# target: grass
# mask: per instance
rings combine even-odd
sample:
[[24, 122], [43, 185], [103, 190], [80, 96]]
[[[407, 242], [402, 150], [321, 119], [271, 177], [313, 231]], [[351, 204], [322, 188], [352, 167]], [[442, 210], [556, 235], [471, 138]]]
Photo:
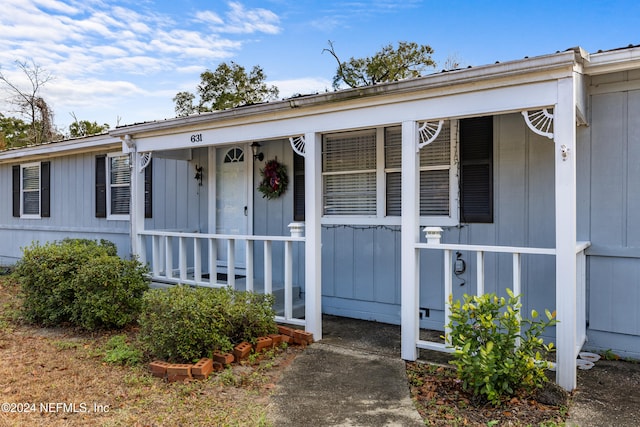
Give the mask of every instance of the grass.
[[[25, 324], [20, 319], [19, 287], [6, 276], [0, 276], [0, 387], [1, 401], [16, 405], [25, 403], [34, 404], [35, 413], [0, 412], [0, 426], [172, 426], [187, 425], [191, 427], [219, 425], [232, 426], [269, 426], [268, 406], [270, 392], [283, 367], [296, 355], [296, 349], [290, 348], [252, 359], [252, 363], [234, 366], [203, 381], [170, 384], [151, 376], [130, 345], [134, 340], [136, 331], [132, 328], [118, 334], [103, 332], [90, 334], [67, 328], [40, 328]], [[41, 408], [55, 410], [47, 412]]]

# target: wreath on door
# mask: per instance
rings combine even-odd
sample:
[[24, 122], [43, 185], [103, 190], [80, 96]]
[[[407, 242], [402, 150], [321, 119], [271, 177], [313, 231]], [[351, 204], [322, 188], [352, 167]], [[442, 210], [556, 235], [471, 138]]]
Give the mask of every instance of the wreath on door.
[[272, 199], [278, 198], [286, 191], [289, 181], [286, 166], [278, 162], [277, 158], [273, 160], [267, 161], [264, 168], [260, 170], [262, 180], [257, 189], [263, 194], [263, 198]]

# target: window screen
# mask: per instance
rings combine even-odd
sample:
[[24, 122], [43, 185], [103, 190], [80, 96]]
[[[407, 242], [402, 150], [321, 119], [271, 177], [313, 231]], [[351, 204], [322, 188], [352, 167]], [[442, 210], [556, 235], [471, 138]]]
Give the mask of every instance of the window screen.
[[323, 138], [323, 175], [324, 215], [361, 215], [368, 216], [376, 214], [376, 130], [369, 130], [327, 135]]
[[[420, 216], [448, 216], [450, 212], [450, 174], [452, 169], [451, 162], [451, 132], [450, 122], [446, 122], [436, 140], [420, 150]], [[401, 127], [385, 128], [385, 159], [386, 191], [386, 216], [401, 216], [401, 154], [402, 150], [401, 143]]]

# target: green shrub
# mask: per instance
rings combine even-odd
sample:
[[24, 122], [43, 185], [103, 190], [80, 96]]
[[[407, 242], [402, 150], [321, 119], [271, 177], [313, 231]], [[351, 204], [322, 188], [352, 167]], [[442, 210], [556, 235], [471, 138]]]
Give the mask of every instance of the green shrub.
[[493, 294], [478, 296], [464, 295], [464, 303], [450, 301], [451, 312], [448, 325], [451, 343], [454, 348], [454, 359], [451, 363], [456, 366], [458, 376], [463, 382], [464, 389], [471, 389], [476, 396], [484, 397], [494, 405], [498, 405], [504, 397], [512, 396], [521, 390], [530, 391], [543, 386], [548, 379], [544, 372], [548, 365], [543, 356], [548, 352], [553, 350], [553, 343], [545, 344], [541, 336], [545, 328], [556, 324], [555, 316], [546, 309], [547, 320], [537, 320], [538, 314], [534, 309], [531, 314], [532, 319], [522, 319], [520, 314], [521, 304], [511, 290], [507, 289], [509, 299], [500, 298]]
[[99, 242], [83, 239], [66, 239], [60, 242], [54, 242], [41, 245], [34, 243], [29, 247], [23, 249], [23, 256], [16, 265], [14, 273], [21, 285], [23, 296], [23, 312], [26, 320], [47, 326], [69, 323], [81, 326], [90, 330], [98, 328], [119, 328], [132, 321], [139, 310], [141, 297], [148, 284], [146, 277], [147, 269], [136, 260], [129, 261], [118, 258], [115, 244], [103, 240]]
[[127, 335], [115, 335], [108, 340], [104, 347], [105, 353], [104, 361], [108, 363], [132, 366], [139, 364], [142, 361], [143, 355], [142, 351], [138, 349], [133, 345], [127, 342]]
[[73, 323], [81, 326], [86, 329], [91, 330], [102, 328], [121, 328], [135, 321], [140, 311], [142, 300], [142, 296], [148, 288], [147, 271], [137, 260], [124, 260], [116, 256], [104, 254], [98, 257], [88, 260], [78, 271], [73, 281], [75, 293], [75, 300], [71, 319]]
[[140, 330], [139, 338], [148, 352], [155, 357], [167, 360], [189, 362], [208, 355], [212, 350], [230, 351], [235, 344], [244, 341], [255, 341], [257, 337], [266, 335], [276, 331], [273, 307], [273, 297], [225, 288], [217, 289], [178, 286], [165, 290], [151, 290], [144, 295], [142, 309], [139, 319]]

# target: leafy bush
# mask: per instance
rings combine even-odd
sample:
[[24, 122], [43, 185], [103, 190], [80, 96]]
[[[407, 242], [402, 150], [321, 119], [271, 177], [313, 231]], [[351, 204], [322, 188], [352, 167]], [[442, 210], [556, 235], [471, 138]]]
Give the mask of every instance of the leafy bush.
[[42, 246], [37, 243], [23, 249], [23, 256], [16, 265], [15, 276], [21, 284], [23, 296], [23, 309], [26, 320], [48, 326], [69, 323], [91, 330], [98, 328], [119, 328], [134, 320], [139, 310], [142, 295], [148, 286], [147, 269], [136, 260], [124, 260], [119, 258], [114, 244], [104, 240], [99, 242], [83, 239], [66, 239], [60, 242], [48, 243]]
[[116, 256], [104, 255], [88, 260], [78, 271], [73, 281], [75, 293], [75, 299], [71, 321], [91, 331], [100, 328], [121, 328], [135, 321], [140, 311], [142, 300], [142, 296], [148, 288], [147, 270], [136, 260], [124, 260]]
[[542, 356], [553, 350], [553, 343], [545, 344], [541, 336], [545, 328], [556, 324], [555, 316], [546, 309], [547, 320], [537, 320], [538, 314], [534, 309], [530, 316], [535, 320], [521, 318], [519, 297], [514, 295], [511, 290], [507, 289], [508, 301], [503, 297], [499, 298], [494, 294], [475, 296], [464, 295], [464, 303], [450, 301], [451, 312], [448, 325], [451, 343], [454, 348], [454, 359], [451, 363], [456, 366], [458, 376], [463, 382], [464, 389], [473, 389], [474, 395], [483, 397], [493, 404], [498, 405], [504, 396], [512, 396], [519, 390], [532, 391], [543, 386], [548, 379], [545, 374], [547, 363]]
[[189, 362], [208, 355], [212, 350], [230, 351], [235, 344], [244, 341], [254, 341], [259, 337], [277, 331], [274, 320], [273, 297], [225, 288], [217, 289], [176, 286], [167, 290], [155, 289], [144, 294], [142, 309], [139, 319], [140, 328], [139, 337], [146, 350], [154, 356], [165, 360]]

